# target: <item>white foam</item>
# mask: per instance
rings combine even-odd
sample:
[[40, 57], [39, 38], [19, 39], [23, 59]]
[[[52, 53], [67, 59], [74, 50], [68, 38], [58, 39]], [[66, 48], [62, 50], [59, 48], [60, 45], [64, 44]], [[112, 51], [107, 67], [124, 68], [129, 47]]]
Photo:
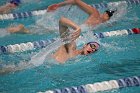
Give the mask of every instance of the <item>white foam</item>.
[[3, 37], [9, 35], [11, 34], [5, 29], [0, 29], [0, 37]]
[[46, 47], [42, 49], [36, 54], [32, 56], [30, 61], [28, 62], [30, 63], [34, 65], [34, 66], [38, 66], [42, 65], [45, 61], [47, 56], [53, 51], [57, 49], [61, 44], [62, 46], [61, 40], [56, 40], [56, 41]]
[[117, 2], [114, 2], [108, 3], [108, 8], [112, 10], [117, 10], [113, 16], [111, 17], [110, 21], [107, 22], [113, 22], [117, 20], [117, 21], [122, 18], [123, 18], [124, 15], [127, 14], [127, 10], [128, 12], [127, 8], [128, 6], [126, 1], [121, 1]]
[[16, 64], [12, 64], [4, 65], [0, 70], [0, 74], [6, 74], [12, 72], [18, 71], [29, 68], [33, 67], [34, 66], [27, 62], [20, 62], [19, 64], [15, 65]]

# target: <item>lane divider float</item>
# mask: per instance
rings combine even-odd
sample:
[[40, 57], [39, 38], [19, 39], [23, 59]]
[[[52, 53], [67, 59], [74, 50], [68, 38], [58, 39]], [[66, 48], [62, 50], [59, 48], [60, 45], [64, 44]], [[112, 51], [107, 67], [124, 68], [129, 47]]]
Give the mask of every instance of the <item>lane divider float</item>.
[[88, 84], [75, 87], [77, 86], [67, 87], [66, 87], [62, 89], [58, 89], [50, 90], [43, 92], [37, 92], [40, 93], [93, 93], [101, 91], [103, 91], [115, 89], [119, 89], [123, 88], [128, 87], [140, 86], [140, 76], [132, 76], [134, 77], [129, 77], [121, 79], [116, 80], [112, 80], [100, 82], [95, 83], [91, 84]]
[[[29, 17], [33, 16], [44, 15], [47, 11], [47, 9], [43, 9], [45, 10], [38, 10], [26, 12], [16, 13], [11, 14], [13, 13], [7, 14], [1, 14], [0, 16], [0, 20], [16, 19], [26, 18]], [[96, 4], [91, 5], [97, 8], [97, 9], [102, 8], [107, 8], [110, 4], [117, 3], [118, 3], [118, 2], [112, 2], [108, 3], [104, 3]], [[124, 2], [129, 5], [135, 4], [136, 5], [140, 4], [140, 0], [128, 0], [124, 1], [118, 1], [120, 2], [119, 3]]]
[[[32, 50], [45, 47], [57, 40], [57, 38], [52, 38], [54, 39], [43, 40], [31, 42], [17, 44], [4, 46], [0, 46], [0, 54], [9, 53], [22, 52], [30, 50]], [[136, 34], [140, 34], [140, 28], [135, 28], [131, 29], [126, 29], [128, 30], [124, 29], [125, 30], [119, 30], [107, 32], [95, 33], [93, 33], [96, 38], [103, 38], [116, 36], [129, 35]]]

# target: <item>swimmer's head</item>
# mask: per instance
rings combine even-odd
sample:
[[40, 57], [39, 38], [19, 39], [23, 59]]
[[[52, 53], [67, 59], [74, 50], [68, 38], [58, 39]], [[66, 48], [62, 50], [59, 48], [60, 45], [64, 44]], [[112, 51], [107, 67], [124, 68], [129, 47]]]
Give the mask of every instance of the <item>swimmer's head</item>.
[[20, 2], [21, 4], [20, 0], [10, 0], [10, 3], [16, 5], [14, 6], [19, 6]]
[[100, 47], [99, 43], [95, 42], [90, 42], [84, 45], [82, 54], [85, 55], [90, 54], [96, 52], [99, 48]]
[[117, 10], [108, 10], [110, 9], [106, 10], [102, 15], [101, 13], [100, 17], [102, 21], [103, 22], [108, 21], [114, 14]]
[[109, 9], [104, 12], [108, 15], [109, 19], [110, 19], [117, 10], [109, 10]]

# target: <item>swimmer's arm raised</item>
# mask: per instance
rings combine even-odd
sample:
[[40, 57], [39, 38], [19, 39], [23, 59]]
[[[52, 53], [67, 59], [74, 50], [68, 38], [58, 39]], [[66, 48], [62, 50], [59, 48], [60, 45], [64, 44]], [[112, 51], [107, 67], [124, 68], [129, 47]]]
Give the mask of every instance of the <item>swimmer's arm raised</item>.
[[71, 40], [73, 41], [79, 37], [81, 30], [81, 29], [77, 24], [66, 18], [62, 17], [59, 22], [59, 31], [62, 39], [63, 38], [64, 38], [68, 35], [69, 31], [68, 27], [72, 27], [70, 28], [74, 29], [74, 31], [71, 35]]
[[81, 28], [75, 23], [68, 19], [64, 17], [61, 17], [60, 21], [59, 21], [62, 25], [72, 27], [74, 30], [79, 29]]
[[50, 5], [47, 9], [48, 12], [54, 11], [60, 7], [71, 4], [75, 4], [75, 1], [73, 0], [64, 0], [66, 1], [56, 4]]
[[[66, 18], [62, 17], [59, 21], [59, 29], [60, 35], [64, 42], [65, 41], [70, 40], [70, 42], [65, 44], [62, 46], [61, 45], [62, 50], [64, 48], [67, 52], [68, 53], [71, 49], [72, 48], [76, 45], [75, 44], [74, 40], [78, 38], [80, 34], [81, 30], [79, 26], [70, 20]], [[70, 29], [69, 31], [68, 27], [70, 27], [75, 31], [71, 34], [69, 34]], [[69, 36], [70, 36], [70, 38], [66, 37]]]

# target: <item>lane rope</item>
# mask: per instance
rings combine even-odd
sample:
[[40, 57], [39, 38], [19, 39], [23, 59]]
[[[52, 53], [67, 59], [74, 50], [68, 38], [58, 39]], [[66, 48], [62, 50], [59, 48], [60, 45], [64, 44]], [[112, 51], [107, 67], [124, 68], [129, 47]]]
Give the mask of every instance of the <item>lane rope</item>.
[[[59, 38], [55, 38], [51, 39], [37, 41], [24, 43], [23, 43], [11, 45], [4, 46], [0, 46], [0, 54], [9, 53], [23, 52], [25, 51], [37, 49], [46, 47], [47, 46], [57, 40]], [[129, 29], [119, 30], [107, 32], [96, 33], [92, 33], [94, 34], [94, 37], [99, 38], [103, 38], [116, 36], [129, 35], [136, 34], [140, 34], [140, 28], [132, 28], [134, 29]]]
[[[38, 10], [26, 12], [16, 13], [11, 14], [13, 13], [7, 14], [1, 14], [0, 16], [0, 20], [16, 19], [27, 18], [28, 17], [35, 16], [44, 15], [47, 11], [47, 9], [43, 9], [45, 10]], [[117, 3], [119, 2], [111, 2], [109, 3], [105, 3], [95, 4], [91, 5], [97, 8], [97, 9], [102, 8], [107, 8], [110, 4]], [[140, 4], [140, 0], [127, 0], [125, 1], [118, 1], [120, 2], [124, 2], [128, 4], [129, 5], [133, 5], [131, 4], [136, 5]]]
[[104, 81], [91, 84], [89, 84], [78, 86], [66, 87], [62, 89], [58, 89], [50, 90], [43, 92], [37, 92], [40, 93], [94, 93], [96, 92], [110, 90], [115, 89], [119, 89], [129, 87], [140, 86], [140, 76], [134, 76], [132, 77], [127, 77], [122, 79], [114, 80]]

